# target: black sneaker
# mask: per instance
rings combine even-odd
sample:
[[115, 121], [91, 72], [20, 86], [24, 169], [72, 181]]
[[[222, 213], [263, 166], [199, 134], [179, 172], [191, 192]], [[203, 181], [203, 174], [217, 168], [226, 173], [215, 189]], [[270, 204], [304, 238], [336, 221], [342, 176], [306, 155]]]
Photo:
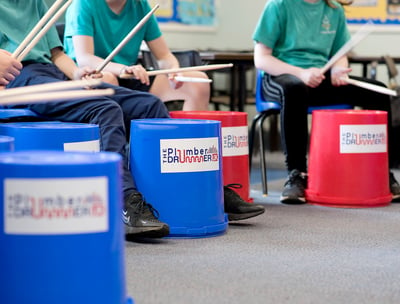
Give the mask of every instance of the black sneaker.
[[225, 212], [227, 213], [229, 221], [233, 221], [247, 219], [261, 214], [265, 212], [265, 208], [263, 206], [247, 202], [242, 199], [232, 188], [236, 188], [237, 189], [243, 186], [239, 184], [229, 184], [224, 187], [224, 204]]
[[136, 191], [125, 198], [125, 205], [122, 214], [122, 218], [125, 225], [125, 235], [132, 235], [141, 237], [145, 237], [160, 238], [169, 235], [169, 226], [165, 223], [158, 220], [159, 215], [157, 211], [150, 204], [146, 203], [141, 194]]
[[392, 202], [400, 202], [400, 186], [392, 172], [390, 172], [389, 179], [389, 183], [390, 189], [392, 196]]
[[280, 199], [281, 203], [288, 204], [306, 204], [305, 194], [305, 190], [307, 185], [307, 181], [306, 174], [302, 173], [296, 169], [295, 169], [290, 172], [288, 177], [284, 185], [284, 188]]

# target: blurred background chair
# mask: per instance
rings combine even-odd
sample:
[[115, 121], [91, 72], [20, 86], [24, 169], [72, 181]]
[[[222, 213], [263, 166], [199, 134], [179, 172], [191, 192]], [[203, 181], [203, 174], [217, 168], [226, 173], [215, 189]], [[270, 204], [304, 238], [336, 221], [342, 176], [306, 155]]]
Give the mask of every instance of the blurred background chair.
[[397, 89], [399, 86], [398, 81], [397, 83], [398, 70], [396, 65], [392, 57], [388, 55], [384, 55], [383, 58], [385, 62], [388, 72], [389, 83], [388, 84], [388, 88], [393, 89]]
[[[398, 70], [396, 64], [393, 58], [386, 54], [383, 58], [387, 68], [388, 76], [388, 88], [392, 89], [397, 91], [397, 96], [391, 96], [391, 104], [392, 116], [391, 118], [393, 137], [397, 139], [400, 138], [400, 87], [398, 81], [397, 82]], [[394, 154], [392, 161], [393, 161], [393, 167], [400, 168], [400, 140], [395, 140], [393, 144]]]
[[[202, 65], [204, 64], [198, 51], [194, 50], [173, 50], [172, 53], [177, 59], [181, 67], [188, 67]], [[146, 50], [141, 50], [141, 57], [140, 62], [146, 70], [150, 71], [153, 70], [158, 70], [159, 68], [157, 61], [154, 55], [150, 51]], [[182, 110], [184, 101], [182, 100], [173, 100], [165, 102], [165, 103], [169, 111], [178, 110]]]
[[0, 107], [0, 123], [17, 122], [30, 122], [43, 121], [47, 121], [48, 119], [41, 118], [41, 117], [32, 111], [28, 109], [18, 108], [12, 109], [14, 108], [4, 108]]
[[[173, 50], [171, 51], [177, 59], [181, 67], [186, 67], [197, 66], [206, 64], [202, 59], [200, 53], [196, 50], [188, 49], [190, 50]], [[216, 89], [213, 81], [210, 85], [211, 85], [210, 100], [210, 104], [213, 104], [215, 110], [220, 110], [220, 105], [229, 106], [230, 100], [229, 89], [223, 92]], [[154, 56], [149, 50], [142, 50], [140, 62], [146, 70], [155, 70], [159, 69], [156, 58]], [[228, 67], [227, 69], [206, 71], [205, 71], [211, 80], [216, 73], [230, 73], [230, 69]], [[182, 106], [183, 101], [168, 101], [166, 104], [168, 108], [170, 108], [178, 103]]]
[[[198, 51], [194, 50], [173, 50], [172, 53], [177, 59], [181, 67], [186, 67], [202, 65], [204, 64], [202, 60]], [[156, 58], [154, 56], [150, 51], [146, 50], [141, 50], [142, 58], [142, 64], [146, 70], [155, 70], [159, 69]]]
[[56, 28], [59, 38], [63, 44], [64, 39], [65, 23], [61, 22], [57, 22], [55, 26], [56, 26]]

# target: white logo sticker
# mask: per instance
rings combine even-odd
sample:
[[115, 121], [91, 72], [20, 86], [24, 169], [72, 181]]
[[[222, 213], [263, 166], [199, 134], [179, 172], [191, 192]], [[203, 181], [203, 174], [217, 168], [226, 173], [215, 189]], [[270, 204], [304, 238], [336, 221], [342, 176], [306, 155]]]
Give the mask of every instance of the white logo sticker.
[[225, 158], [225, 156], [233, 156], [248, 155], [248, 126], [241, 126], [239, 127], [222, 127], [222, 154]]
[[382, 153], [387, 152], [387, 128], [386, 124], [375, 124], [373, 125], [340, 125], [340, 153]]
[[210, 138], [173, 139], [168, 139], [160, 140], [160, 151], [161, 173], [188, 172], [213, 171], [219, 170], [220, 166], [219, 145], [219, 137], [212, 137]]
[[100, 150], [100, 144], [99, 140], [91, 140], [93, 141], [74, 142], [68, 143], [64, 143], [64, 151], [80, 151], [95, 152], [99, 152]]
[[4, 179], [4, 229], [6, 234], [74, 234], [103, 232], [108, 231], [108, 182], [107, 177], [91, 177], [87, 178], [41, 178], [37, 179], [17, 178]]

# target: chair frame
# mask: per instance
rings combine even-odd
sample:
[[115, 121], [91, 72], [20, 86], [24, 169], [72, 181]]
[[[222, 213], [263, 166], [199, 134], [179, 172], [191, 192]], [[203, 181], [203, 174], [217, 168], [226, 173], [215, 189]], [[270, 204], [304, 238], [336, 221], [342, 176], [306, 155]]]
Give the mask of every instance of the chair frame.
[[[263, 98], [262, 91], [262, 86], [263, 72], [259, 70], [257, 71], [256, 92], [256, 108], [258, 112], [253, 119], [249, 133], [249, 167], [250, 173], [252, 168], [252, 161], [254, 149], [255, 132], [258, 130], [259, 146], [261, 169], [262, 191], [264, 196], [268, 195], [267, 167], [266, 162], [265, 151], [264, 130], [263, 125], [265, 120], [269, 117], [280, 114], [281, 106], [279, 102], [268, 101]], [[353, 109], [353, 106], [345, 104], [309, 107], [308, 112], [310, 115], [313, 110], [324, 109]]]

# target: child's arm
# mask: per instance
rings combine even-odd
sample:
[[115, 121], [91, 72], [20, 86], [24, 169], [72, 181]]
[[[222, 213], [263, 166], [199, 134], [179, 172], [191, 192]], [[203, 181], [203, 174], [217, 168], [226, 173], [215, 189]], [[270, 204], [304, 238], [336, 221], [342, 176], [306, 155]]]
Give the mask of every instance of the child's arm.
[[280, 60], [273, 55], [273, 50], [261, 43], [256, 43], [254, 47], [254, 57], [255, 67], [268, 73], [274, 76], [285, 74], [290, 74], [295, 76], [300, 79], [308, 86], [314, 88], [318, 86], [325, 78], [320, 68], [312, 68], [304, 69], [287, 63]]
[[93, 75], [95, 70], [87, 67], [81, 68], [77, 67], [76, 63], [67, 55], [63, 51], [63, 50], [59, 48], [55, 48], [51, 50], [51, 59], [54, 64], [70, 79], [77, 80], [84, 78], [84, 77]]
[[5, 86], [11, 81], [15, 79], [15, 77], [19, 75], [22, 68], [22, 64], [17, 60], [12, 57], [10, 53], [4, 50], [0, 49], [0, 86]]

